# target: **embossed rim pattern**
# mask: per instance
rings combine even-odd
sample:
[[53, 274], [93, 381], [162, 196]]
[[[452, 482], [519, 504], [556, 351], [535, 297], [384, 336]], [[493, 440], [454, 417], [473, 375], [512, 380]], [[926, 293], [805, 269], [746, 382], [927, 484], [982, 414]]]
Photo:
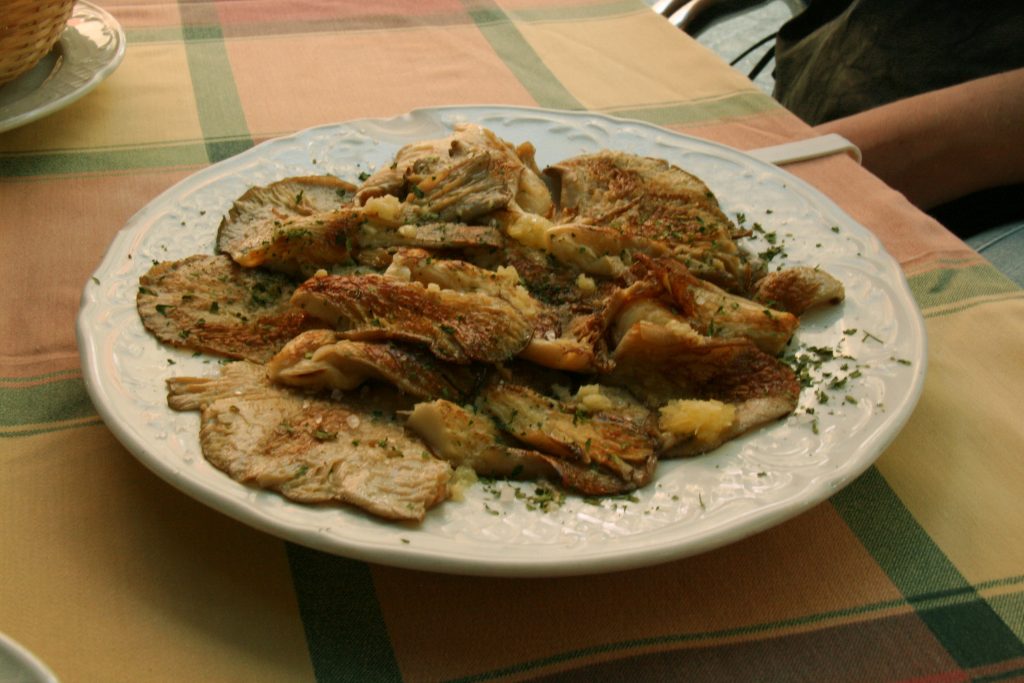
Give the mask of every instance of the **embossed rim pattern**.
[[[9, 101], [0, 98], [0, 132], [19, 127], [49, 115], [73, 103], [94, 89], [120, 65], [126, 50], [125, 34], [119, 23], [106, 11], [88, 2], [80, 1], [75, 4], [69, 23], [54, 49], [60, 51], [60, 58], [52, 70], [38, 87]], [[33, 70], [5, 86], [8, 92], [16, 91], [20, 81], [35, 77]]]
[[[901, 270], [875, 237], [815, 189], [786, 172], [733, 149], [642, 123], [593, 114], [510, 107], [450, 107], [418, 110], [392, 119], [366, 119], [314, 128], [268, 142], [186, 178], [146, 206], [118, 233], [82, 297], [78, 334], [86, 386], [103, 420], [126, 448], [161, 478], [206, 504], [253, 527], [306, 546], [370, 562], [438, 572], [502, 576], [550, 576], [605, 572], [649, 565], [704, 552], [777, 525], [826, 499], [868, 468], [902, 428], [920, 395], [925, 374], [926, 344], [924, 324]], [[541, 167], [574, 155], [603, 148], [616, 148], [667, 159], [705, 179], [729, 215], [739, 214], [784, 238], [789, 264], [820, 265], [844, 281], [849, 298], [842, 306], [804, 317], [797, 341], [808, 346], [831, 346], [854, 359], [861, 376], [826, 407], [805, 389], [798, 414], [740, 438], [703, 457], [661, 463], [654, 482], [631, 498], [590, 501], [572, 497], [549, 513], [529, 509], [530, 488], [523, 485], [473, 486], [461, 502], [449, 501], [431, 511], [420, 526], [382, 522], [349, 508], [301, 506], [274, 494], [241, 486], [207, 464], [198, 450], [198, 416], [174, 413], [166, 407], [165, 378], [217, 372], [211, 361], [162, 347], [142, 328], [134, 304], [138, 278], [152, 262], [211, 251], [219, 218], [248, 186], [303, 173], [332, 173], [350, 180], [387, 162], [403, 143], [445, 135], [460, 120], [481, 123], [512, 143], [533, 142]]]

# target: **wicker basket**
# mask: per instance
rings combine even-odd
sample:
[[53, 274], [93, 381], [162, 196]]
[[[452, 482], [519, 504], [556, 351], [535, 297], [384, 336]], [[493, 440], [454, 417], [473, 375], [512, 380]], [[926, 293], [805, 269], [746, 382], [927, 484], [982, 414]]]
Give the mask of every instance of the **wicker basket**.
[[73, 9], [74, 0], [2, 0], [0, 11], [0, 84], [13, 80], [36, 65], [51, 49], [62, 33]]

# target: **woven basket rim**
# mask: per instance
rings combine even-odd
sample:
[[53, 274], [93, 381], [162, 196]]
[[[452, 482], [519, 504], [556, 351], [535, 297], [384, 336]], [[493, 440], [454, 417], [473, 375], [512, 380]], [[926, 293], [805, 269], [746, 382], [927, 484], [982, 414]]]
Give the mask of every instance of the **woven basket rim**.
[[0, 85], [15, 79], [35, 66], [53, 47], [59, 39], [72, 13], [75, 0], [5, 0], [3, 24], [0, 28]]

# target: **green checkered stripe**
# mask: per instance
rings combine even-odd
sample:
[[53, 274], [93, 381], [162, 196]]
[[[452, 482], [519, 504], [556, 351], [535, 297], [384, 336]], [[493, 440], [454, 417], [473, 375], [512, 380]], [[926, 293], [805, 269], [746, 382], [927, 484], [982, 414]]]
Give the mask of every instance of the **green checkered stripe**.
[[[114, 174], [146, 169], [200, 167], [226, 159], [253, 146], [256, 141], [248, 127], [225, 45], [230, 40], [259, 36], [268, 29], [260, 24], [221, 27], [214, 4], [180, 1], [181, 26], [127, 30], [128, 48], [149, 43], [180, 42], [185, 46], [203, 139], [145, 145], [21, 153], [0, 151], [0, 179], [97, 173]], [[536, 9], [509, 15], [492, 2], [464, 0], [464, 12], [458, 14], [444, 13], [416, 15], [415, 20], [420, 25], [443, 27], [454, 24], [474, 24], [540, 107], [567, 110], [582, 110], [582, 106], [551, 72], [517, 29], [515, 21], [543, 21], [554, 15], [555, 9]], [[679, 125], [726, 120], [777, 108], [775, 101], [754, 91], [705, 102], [651, 104], [647, 107], [611, 109], [605, 113], [662, 125]], [[334, 22], [295, 22], [285, 27], [275, 26], [273, 30], [300, 33], [360, 31], [369, 27], [382, 28], [369, 3], [366, 17]], [[631, 0], [574, 8], [579, 17], [602, 17], [637, 11], [637, 3]], [[556, 16], [567, 17], [565, 8], [559, 8]], [[294, 131], [277, 131], [283, 135]]]

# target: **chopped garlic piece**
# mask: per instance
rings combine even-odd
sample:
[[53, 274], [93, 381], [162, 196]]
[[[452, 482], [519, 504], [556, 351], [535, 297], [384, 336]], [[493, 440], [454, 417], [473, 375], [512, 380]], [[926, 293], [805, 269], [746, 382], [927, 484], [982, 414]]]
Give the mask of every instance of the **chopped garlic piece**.
[[495, 271], [498, 278], [499, 279], [511, 285], [518, 285], [521, 279], [515, 267], [510, 265], [506, 266], [499, 265]]
[[498, 266], [494, 273], [494, 278], [506, 287], [495, 292], [483, 290], [487, 293], [500, 296], [526, 315], [533, 315], [537, 313], [538, 305], [527, 289], [520, 284], [521, 280], [518, 272], [514, 266]]
[[551, 226], [550, 221], [536, 214], [523, 214], [515, 219], [507, 228], [508, 235], [525, 246], [546, 250], [549, 250], [549, 241], [548, 230]]
[[463, 501], [465, 498], [465, 491], [479, 480], [474, 470], [469, 465], [459, 465], [454, 471], [449, 481], [449, 490], [451, 499], [457, 501]]
[[601, 385], [598, 384], [582, 385], [577, 392], [577, 397], [582, 408], [590, 413], [613, 409], [613, 404], [610, 398], [601, 393]]
[[412, 276], [410, 268], [406, 266], [397, 264], [394, 260], [384, 272], [384, 276], [392, 277], [407, 282], [411, 282]]
[[588, 294], [593, 293], [596, 289], [596, 284], [594, 279], [582, 273], [580, 273], [576, 280], [576, 285], [583, 293]]
[[400, 218], [402, 206], [398, 198], [392, 195], [385, 195], [378, 197], [373, 197], [367, 200], [365, 206], [366, 211], [376, 215], [385, 220], [396, 220]]
[[397, 231], [400, 236], [411, 239], [417, 237], [417, 230], [416, 226], [407, 224], [399, 227]]
[[665, 325], [668, 329], [682, 336], [693, 337], [699, 335], [687, 321], [673, 319], [666, 322]]
[[660, 409], [659, 428], [663, 431], [684, 436], [691, 436], [699, 441], [710, 442], [720, 437], [722, 433], [732, 425], [735, 419], [735, 407], [717, 400], [696, 400], [680, 399], [671, 401]]

